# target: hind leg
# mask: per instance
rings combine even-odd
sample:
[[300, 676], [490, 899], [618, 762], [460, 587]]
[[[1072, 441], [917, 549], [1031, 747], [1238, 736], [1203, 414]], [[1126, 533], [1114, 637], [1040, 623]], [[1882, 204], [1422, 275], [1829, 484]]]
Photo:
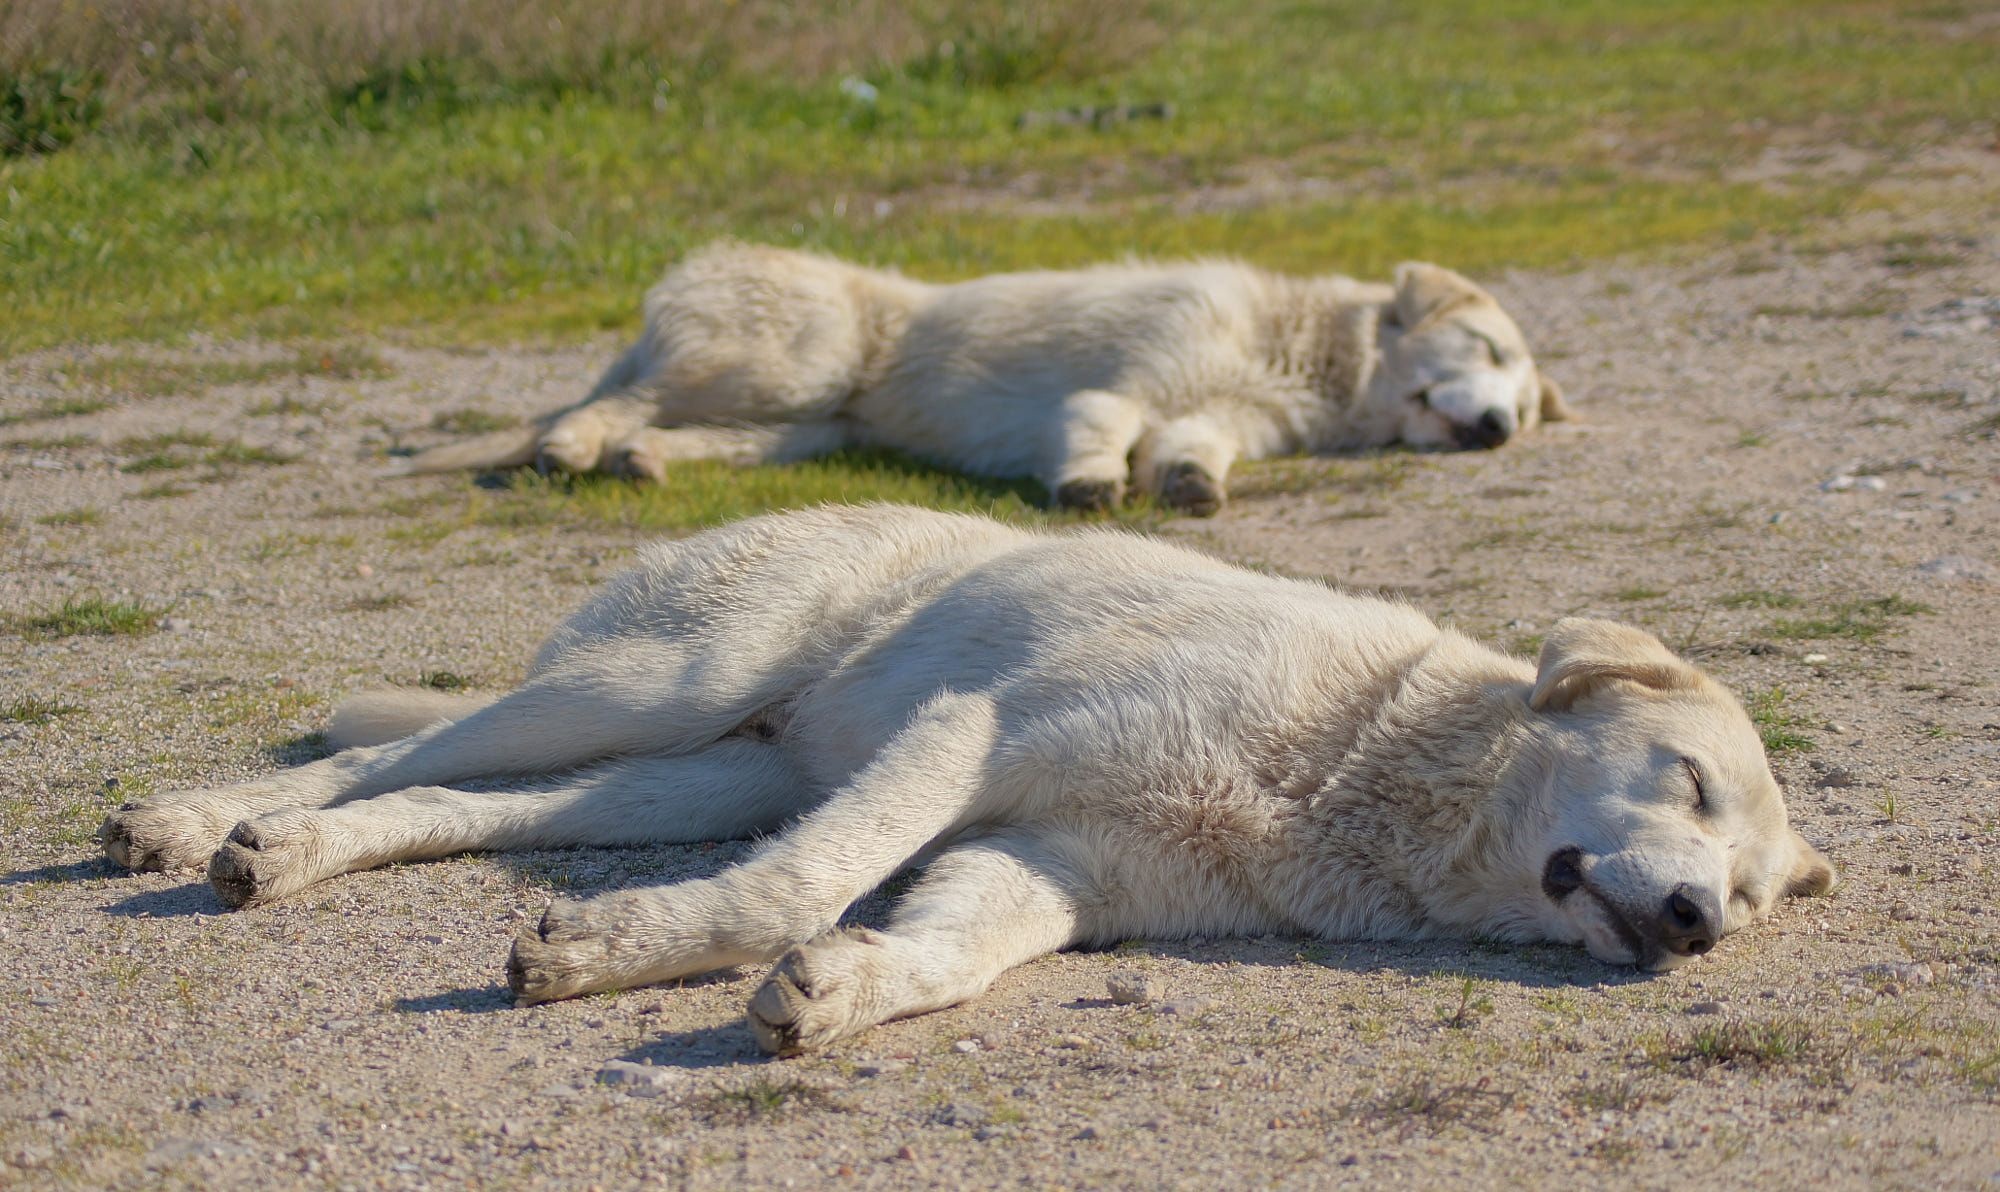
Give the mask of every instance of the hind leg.
[[549, 790], [472, 792], [436, 787], [412, 788], [319, 810], [280, 810], [238, 823], [209, 863], [209, 877], [219, 897], [227, 906], [240, 907], [277, 899], [332, 876], [398, 862], [433, 859], [472, 850], [676, 843], [742, 838], [769, 831], [806, 810], [813, 798], [806, 782], [782, 746], [730, 738], [690, 754], [616, 761], [570, 778]]
[[1009, 968], [1082, 940], [1091, 932], [1086, 909], [1094, 903], [1092, 882], [1076, 863], [1080, 843], [1062, 835], [1018, 830], [999, 833], [951, 848], [934, 860], [921, 882], [901, 901], [886, 932], [850, 928], [824, 934], [786, 952], [749, 1002], [748, 1021], [764, 1050], [784, 1055], [827, 1045], [882, 1022], [944, 1008], [976, 997]]
[[519, 935], [509, 961], [510, 984], [522, 1004], [664, 981], [743, 963], [766, 961], [833, 926], [850, 903], [911, 862], [937, 838], [978, 818], [991, 781], [985, 770], [996, 735], [996, 710], [985, 696], [947, 695], [936, 697], [865, 767], [813, 811], [746, 862], [711, 878], [552, 904], [538, 926]]
[[666, 481], [668, 464], [693, 460], [716, 459], [738, 466], [794, 462], [829, 454], [848, 444], [849, 438], [845, 428], [830, 420], [777, 425], [732, 427], [713, 426], [641, 427], [607, 446], [603, 462], [604, 470], [658, 483]]
[[437, 786], [503, 775], [549, 774], [574, 769], [614, 756], [677, 753], [717, 741], [777, 694], [758, 689], [769, 677], [754, 668], [729, 673], [701, 651], [669, 640], [576, 650], [561, 670], [544, 673], [491, 705], [387, 745], [357, 748], [261, 779], [211, 790], [175, 793], [122, 809], [107, 818], [99, 833], [108, 859], [128, 869], [155, 869], [203, 864], [221, 846], [235, 824], [279, 809], [325, 807], [412, 787]]

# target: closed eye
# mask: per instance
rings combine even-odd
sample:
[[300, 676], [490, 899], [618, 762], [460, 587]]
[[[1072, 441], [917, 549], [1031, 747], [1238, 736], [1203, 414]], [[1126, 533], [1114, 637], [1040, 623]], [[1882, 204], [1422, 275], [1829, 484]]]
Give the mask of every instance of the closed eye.
[[1706, 789], [1699, 766], [1691, 758], [1681, 758], [1682, 764], [1691, 778], [1695, 794], [1694, 809], [1697, 813], [1705, 813], [1709, 810]]
[[1490, 360], [1494, 365], [1504, 367], [1506, 362], [1503, 352], [1497, 342], [1485, 334], [1474, 329], [1467, 328], [1469, 333], [1483, 344], [1487, 351]]

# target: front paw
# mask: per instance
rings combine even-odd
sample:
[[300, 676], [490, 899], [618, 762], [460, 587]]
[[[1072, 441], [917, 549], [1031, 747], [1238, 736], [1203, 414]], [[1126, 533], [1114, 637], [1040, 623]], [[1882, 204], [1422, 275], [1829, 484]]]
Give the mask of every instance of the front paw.
[[634, 443], [615, 448], [608, 453], [605, 470], [611, 473], [644, 482], [663, 484], [666, 478], [666, 465], [665, 460], [642, 445]]
[[1161, 477], [1160, 499], [1166, 506], [1189, 516], [1208, 517], [1218, 512], [1225, 500], [1222, 485], [1198, 464], [1191, 461], [1183, 461], [1168, 466]]
[[157, 799], [141, 803], [127, 803], [106, 817], [97, 833], [107, 859], [114, 865], [133, 871], [157, 871], [201, 866], [223, 840], [229, 827], [190, 803], [167, 799]]
[[557, 899], [551, 903], [537, 925], [523, 928], [514, 942], [507, 963], [507, 981], [518, 1005], [526, 1006], [610, 988], [608, 937], [599, 926], [589, 904], [576, 899]]
[[227, 908], [237, 909], [278, 899], [311, 885], [316, 880], [313, 826], [301, 813], [281, 814], [238, 823], [209, 860], [208, 875], [212, 888]]
[[745, 1017], [760, 1046], [770, 1054], [791, 1055], [831, 1044], [874, 1025], [880, 1016], [870, 1014], [871, 1007], [881, 1010], [883, 990], [871, 987], [881, 936], [871, 930], [857, 928], [834, 932], [794, 948], [783, 955], [749, 1002]]
[[556, 426], [542, 436], [537, 445], [536, 469], [545, 475], [555, 472], [583, 473], [596, 469], [602, 450], [602, 440], [573, 427]]
[[1100, 480], [1074, 479], [1061, 483], [1054, 493], [1056, 506], [1064, 509], [1081, 512], [1095, 512], [1113, 509], [1121, 503], [1124, 493], [1124, 482], [1114, 479]]

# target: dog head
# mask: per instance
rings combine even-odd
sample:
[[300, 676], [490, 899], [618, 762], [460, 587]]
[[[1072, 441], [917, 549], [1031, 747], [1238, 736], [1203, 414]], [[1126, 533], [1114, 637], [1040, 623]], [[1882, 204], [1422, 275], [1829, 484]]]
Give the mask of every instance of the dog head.
[[1523, 834], [1522, 879], [1540, 887], [1525, 894], [1544, 938], [1583, 944], [1598, 959], [1660, 970], [1705, 953], [1724, 936], [1765, 916], [1781, 896], [1826, 893], [1838, 880], [1828, 860], [1789, 827], [1780, 791], [1768, 767], [1758, 732], [1730, 693], [1640, 630], [1602, 620], [1567, 618], [1557, 624], [1544, 643], [1529, 704], [1538, 732], [1536, 832]]
[[1401, 441], [1417, 447], [1495, 447], [1544, 421], [1563, 420], [1571, 415], [1558, 386], [1539, 372], [1517, 325], [1487, 292], [1452, 270], [1411, 261], [1396, 268], [1393, 298], [1384, 308], [1380, 321], [1379, 400], [1393, 404]]

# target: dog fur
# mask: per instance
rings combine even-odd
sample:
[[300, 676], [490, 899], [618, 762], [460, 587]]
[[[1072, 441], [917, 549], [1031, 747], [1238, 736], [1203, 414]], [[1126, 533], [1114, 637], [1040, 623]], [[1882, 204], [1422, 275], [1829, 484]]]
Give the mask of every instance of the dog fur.
[[723, 242], [693, 254], [665, 275], [645, 299], [645, 331], [581, 403], [533, 425], [423, 452], [401, 465], [408, 473], [511, 466], [613, 471], [664, 483], [675, 461], [712, 457], [741, 463], [797, 461], [852, 446], [890, 447], [973, 475], [1037, 478], [1062, 506], [1093, 508], [1116, 504], [1132, 485], [1187, 513], [1206, 515], [1221, 507], [1228, 470], [1236, 459], [1381, 446], [1497, 446], [1516, 433], [1569, 414], [1559, 389], [1538, 371], [1516, 324], [1486, 292], [1451, 270], [1417, 262], [1398, 266], [1393, 287], [1340, 277], [1292, 278], [1224, 260], [995, 275], [953, 285], [933, 285], [803, 252]]
[[[1495, 653], [1401, 605], [1245, 571], [1180, 548], [1110, 530], [1035, 533], [971, 517], [876, 505], [766, 516], [656, 547], [553, 633], [523, 686], [496, 700], [411, 692], [362, 697], [335, 718], [336, 756], [233, 787], [163, 796], [119, 810], [101, 829], [108, 857], [134, 869], [207, 863], [214, 889], [231, 908], [264, 903], [346, 871], [479, 849], [684, 842], [773, 834], [752, 857], [712, 878], [557, 902], [515, 942], [508, 975], [519, 1001], [530, 1003], [777, 960], [748, 1010], [766, 1048], [792, 1052], [979, 995], [1005, 969], [1056, 949], [1140, 937], [1296, 932], [1343, 940], [1460, 937], [1581, 944], [1603, 961], [1660, 969], [1683, 962], [1767, 913], [1781, 896], [1830, 889], [1834, 869], [1791, 828], [1753, 725], [1729, 693], [1643, 632], [1606, 621], [1565, 618], [1547, 636], [1538, 667]], [[912, 865], [925, 870], [881, 931], [836, 926], [855, 900]], [[469, 793], [447, 784], [505, 779], [513, 785]]]

